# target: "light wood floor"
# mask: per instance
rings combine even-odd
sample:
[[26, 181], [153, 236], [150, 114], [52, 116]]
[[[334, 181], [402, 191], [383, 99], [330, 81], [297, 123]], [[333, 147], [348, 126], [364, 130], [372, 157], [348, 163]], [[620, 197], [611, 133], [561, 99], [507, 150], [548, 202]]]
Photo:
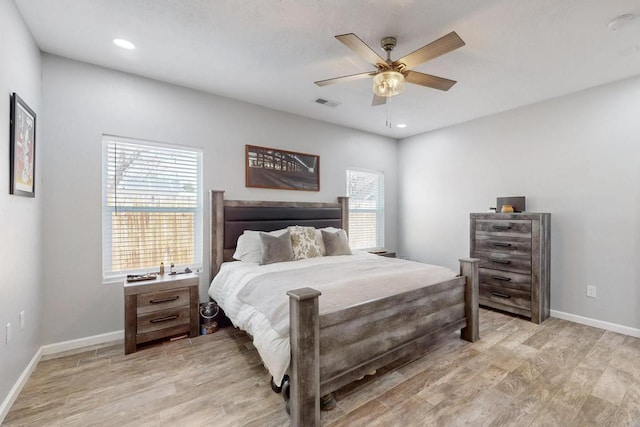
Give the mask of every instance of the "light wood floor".
[[[338, 408], [322, 414], [322, 424], [333, 426], [447, 426], [451, 425], [538, 426], [609, 426], [640, 425], [640, 339], [625, 336], [552, 318], [539, 325], [491, 311], [481, 310], [481, 341], [471, 344], [453, 336], [439, 349], [414, 362], [389, 368], [337, 392]], [[262, 366], [247, 336], [229, 327], [214, 334], [155, 346], [124, 357], [122, 343], [53, 359], [41, 361], [5, 420], [5, 426], [88, 426], [92, 425], [125, 426], [272, 426], [289, 425], [282, 398], [270, 390], [268, 373]]]

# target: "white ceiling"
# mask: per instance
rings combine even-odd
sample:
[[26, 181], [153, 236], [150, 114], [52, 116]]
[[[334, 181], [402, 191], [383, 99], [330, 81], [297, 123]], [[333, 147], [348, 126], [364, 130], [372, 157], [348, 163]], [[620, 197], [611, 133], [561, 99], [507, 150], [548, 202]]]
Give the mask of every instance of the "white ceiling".
[[[607, 24], [618, 15], [640, 13], [640, 0], [237, 0], [14, 0], [43, 51], [349, 127], [397, 138], [401, 138], [540, 101], [627, 77], [640, 74], [640, 18], [623, 20], [613, 32]], [[314, 86], [313, 81], [374, 70], [333, 36], [353, 32], [384, 56], [378, 45], [383, 36], [395, 36], [399, 40], [391, 59], [396, 59], [454, 30], [466, 41], [466, 46], [419, 66], [415, 70], [459, 81], [448, 93], [409, 84], [404, 93], [391, 99], [386, 106], [371, 107], [371, 83], [369, 79], [322, 87]], [[126, 38], [138, 47], [133, 51], [125, 51], [111, 44], [113, 38]], [[339, 102], [337, 107], [326, 107], [313, 102], [317, 97]], [[408, 124], [406, 129], [386, 128], [386, 121]]]

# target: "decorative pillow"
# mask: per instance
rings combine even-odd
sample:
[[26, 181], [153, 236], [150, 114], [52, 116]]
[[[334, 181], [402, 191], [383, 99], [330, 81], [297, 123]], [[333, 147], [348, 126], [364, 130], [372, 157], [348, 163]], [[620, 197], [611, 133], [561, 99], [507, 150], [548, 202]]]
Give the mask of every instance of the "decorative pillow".
[[321, 230], [324, 230], [330, 232], [336, 232], [340, 230], [340, 229], [333, 227], [326, 227], [324, 228], [315, 230], [316, 234], [316, 241], [317, 241], [320, 248], [321, 253], [321, 257], [326, 255], [326, 249], [324, 243], [324, 241], [322, 235]]
[[322, 256], [321, 248], [316, 238], [316, 231], [314, 227], [290, 226], [288, 230], [291, 236], [291, 240], [294, 257], [295, 260], [318, 257]]
[[345, 231], [340, 229], [339, 231], [335, 232], [329, 232], [323, 229], [321, 231], [323, 238], [327, 256], [346, 255], [351, 255], [352, 253], [349, 246], [348, 238]]
[[[234, 259], [245, 262], [260, 263], [262, 259], [262, 251], [260, 235], [260, 231], [245, 230], [241, 236], [239, 236], [233, 256]], [[268, 234], [275, 236], [281, 235], [287, 232], [286, 228], [270, 232]]]
[[260, 232], [259, 234], [261, 242], [262, 254], [260, 264], [263, 265], [279, 262], [289, 261], [293, 260], [293, 253], [290, 233], [288, 231], [278, 237], [268, 233]]

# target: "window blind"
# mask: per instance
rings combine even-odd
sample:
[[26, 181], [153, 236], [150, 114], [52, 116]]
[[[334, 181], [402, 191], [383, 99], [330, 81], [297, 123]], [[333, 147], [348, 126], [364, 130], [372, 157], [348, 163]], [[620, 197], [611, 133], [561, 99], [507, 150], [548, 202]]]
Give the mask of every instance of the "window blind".
[[351, 247], [355, 249], [378, 249], [384, 247], [384, 173], [355, 170], [346, 170], [347, 192], [349, 199], [349, 238]]
[[113, 279], [132, 273], [158, 271], [161, 262], [165, 263], [167, 271], [171, 263], [182, 269], [186, 266], [200, 268], [202, 261], [202, 151], [143, 141], [103, 136], [103, 276], [105, 280]]

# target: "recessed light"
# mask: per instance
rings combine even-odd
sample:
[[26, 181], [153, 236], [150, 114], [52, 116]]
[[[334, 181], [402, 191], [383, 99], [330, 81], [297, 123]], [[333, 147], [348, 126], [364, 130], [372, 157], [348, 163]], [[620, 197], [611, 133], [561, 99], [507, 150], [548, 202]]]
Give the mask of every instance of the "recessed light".
[[124, 49], [132, 50], [135, 49], [135, 45], [129, 41], [128, 40], [116, 38], [117, 39], [113, 39], [113, 42], [115, 45]]
[[397, 126], [395, 127], [400, 128], [406, 128], [407, 126], [407, 124], [401, 123], [402, 124], [397, 124]]

